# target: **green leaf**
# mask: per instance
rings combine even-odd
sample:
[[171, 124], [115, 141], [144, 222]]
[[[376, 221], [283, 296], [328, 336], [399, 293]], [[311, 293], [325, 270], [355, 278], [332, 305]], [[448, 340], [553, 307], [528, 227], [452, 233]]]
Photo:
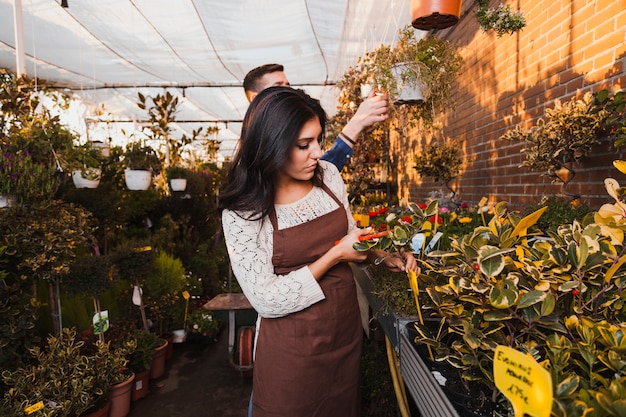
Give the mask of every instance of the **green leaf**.
[[551, 314], [554, 310], [556, 304], [555, 297], [550, 293], [546, 293], [546, 295], [542, 303], [541, 308], [541, 315], [543, 316], [547, 316]]
[[531, 306], [544, 300], [547, 294], [541, 291], [534, 290], [529, 292], [522, 294], [518, 302], [517, 307], [521, 309]]
[[491, 305], [496, 308], [500, 309], [504, 309], [509, 308], [515, 303], [517, 296], [516, 292], [509, 289], [503, 288], [494, 287], [491, 291], [489, 295], [489, 300]]
[[494, 310], [484, 313], [483, 317], [485, 321], [499, 321], [508, 320], [512, 319], [512, 315], [509, 311], [499, 310]]
[[575, 374], [570, 374], [569, 376], [557, 384], [555, 396], [559, 398], [566, 396], [572, 395], [578, 388], [580, 380], [579, 376]]
[[511, 237], [525, 236], [528, 228], [536, 224], [539, 219], [543, 213], [547, 210], [548, 206], [546, 206], [532, 213], [525, 217], [517, 224], [515, 228], [511, 234]]

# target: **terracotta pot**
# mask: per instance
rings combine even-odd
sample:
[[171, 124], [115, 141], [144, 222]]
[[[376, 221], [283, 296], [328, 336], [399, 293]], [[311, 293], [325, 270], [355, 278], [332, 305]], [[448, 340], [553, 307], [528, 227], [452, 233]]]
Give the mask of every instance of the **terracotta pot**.
[[461, 11], [462, 0], [411, 0], [411, 14], [412, 26], [417, 29], [423, 30], [442, 29], [455, 25], [459, 19]]
[[150, 370], [146, 370], [141, 372], [135, 374], [135, 375], [131, 397], [132, 401], [136, 401], [146, 396], [149, 392], [149, 382]]
[[170, 360], [173, 356], [173, 352], [174, 352], [173, 346], [174, 334], [172, 333], [165, 337], [164, 337], [167, 341], [168, 342], [166, 350], [165, 358], [166, 360]]
[[130, 377], [124, 382], [114, 385], [110, 388], [109, 395], [110, 404], [109, 417], [125, 417], [129, 414], [132, 395], [132, 388], [134, 387], [133, 383], [136, 375], [133, 372]]
[[101, 408], [92, 412], [86, 414], [82, 414], [81, 417], [107, 417], [110, 409], [110, 401], [107, 401], [107, 402], [104, 407]]
[[165, 368], [165, 362], [167, 350], [167, 346], [169, 345], [168, 340], [160, 338], [159, 341], [160, 345], [157, 347], [156, 352], [153, 358], [150, 370], [150, 379], [156, 379], [160, 377], [164, 374]]

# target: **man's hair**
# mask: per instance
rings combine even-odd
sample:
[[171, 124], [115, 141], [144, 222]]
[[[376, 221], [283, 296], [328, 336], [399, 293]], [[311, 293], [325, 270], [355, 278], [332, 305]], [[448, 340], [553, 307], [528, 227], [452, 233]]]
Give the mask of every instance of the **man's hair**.
[[255, 68], [249, 71], [246, 75], [243, 81], [243, 87], [246, 94], [248, 96], [250, 92], [255, 93], [260, 93], [263, 89], [263, 85], [261, 85], [260, 80], [263, 76], [270, 73], [279, 72], [284, 72], [284, 66], [279, 64], [266, 64]]

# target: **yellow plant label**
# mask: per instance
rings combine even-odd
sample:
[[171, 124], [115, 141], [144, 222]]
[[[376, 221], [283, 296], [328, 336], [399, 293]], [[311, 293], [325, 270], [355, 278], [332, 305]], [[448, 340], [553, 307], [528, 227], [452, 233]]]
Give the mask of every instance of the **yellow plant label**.
[[516, 417], [521, 417], [525, 414], [535, 417], [549, 417], [551, 413], [553, 397], [551, 376], [549, 372], [535, 361], [531, 356], [506, 346], [498, 346], [495, 351], [494, 362], [494, 378], [497, 388], [511, 401]]
[[35, 412], [44, 408], [44, 404], [43, 401], [40, 401], [24, 409], [25, 414], [29, 415]]

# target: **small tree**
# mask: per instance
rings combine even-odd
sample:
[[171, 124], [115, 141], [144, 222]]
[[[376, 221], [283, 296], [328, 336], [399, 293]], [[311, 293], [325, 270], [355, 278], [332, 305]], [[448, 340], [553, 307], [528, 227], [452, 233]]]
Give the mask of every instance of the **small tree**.
[[458, 154], [458, 145], [452, 141], [445, 141], [441, 144], [433, 144], [427, 147], [422, 153], [415, 155], [414, 161], [416, 169], [420, 176], [430, 178], [436, 182], [442, 182], [452, 194], [453, 199], [457, 192], [451, 187], [450, 182], [459, 175], [461, 167], [462, 161]]

